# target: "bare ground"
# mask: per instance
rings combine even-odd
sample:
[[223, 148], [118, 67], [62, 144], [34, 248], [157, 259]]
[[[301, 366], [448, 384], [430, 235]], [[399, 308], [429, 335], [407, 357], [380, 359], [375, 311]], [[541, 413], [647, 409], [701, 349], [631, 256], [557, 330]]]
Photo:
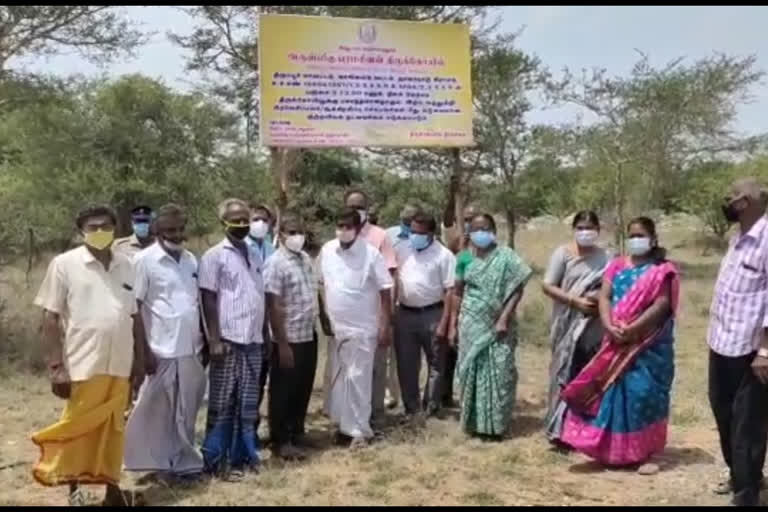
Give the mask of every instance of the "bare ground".
[[[318, 412], [320, 405], [321, 362], [308, 425], [310, 436], [323, 446], [305, 463], [285, 463], [267, 458], [261, 473], [236, 484], [213, 481], [188, 490], [161, 485], [137, 486], [133, 476], [126, 476], [126, 487], [143, 491], [151, 505], [594, 505], [726, 505], [727, 498], [713, 495], [710, 488], [718, 481], [722, 467], [715, 429], [706, 398], [706, 315], [718, 256], [703, 257], [693, 246], [688, 232], [664, 234], [674, 259], [685, 262], [682, 309], [677, 328], [677, 372], [673, 394], [670, 438], [666, 451], [656, 459], [662, 471], [653, 476], [641, 476], [631, 471], [605, 470], [579, 455], [564, 455], [550, 450], [541, 432], [549, 357], [545, 331], [550, 305], [542, 297], [536, 280], [530, 284], [519, 314], [524, 333], [518, 352], [520, 378], [517, 407], [511, 437], [498, 445], [469, 439], [459, 432], [455, 416], [429, 421], [425, 430], [392, 429], [382, 441], [354, 454], [331, 445], [331, 428]], [[4, 389], [0, 399], [0, 486], [0, 505], [56, 505], [66, 503], [65, 490], [42, 488], [31, 479], [30, 469], [38, 454], [28, 434], [55, 421], [63, 404], [51, 396], [43, 378], [15, 374], [4, 376]], [[555, 244], [569, 235], [558, 226], [544, 236], [539, 232], [521, 233], [520, 252], [541, 269]], [[93, 488], [94, 499], [100, 498], [101, 489]], [[199, 424], [201, 434], [205, 415], [201, 412]]]

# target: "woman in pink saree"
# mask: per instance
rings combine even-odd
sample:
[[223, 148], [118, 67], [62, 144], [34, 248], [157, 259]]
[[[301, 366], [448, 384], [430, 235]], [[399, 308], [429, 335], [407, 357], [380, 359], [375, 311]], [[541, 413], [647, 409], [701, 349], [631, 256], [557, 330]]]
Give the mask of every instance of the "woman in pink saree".
[[654, 222], [648, 218], [640, 217], [630, 222], [627, 244], [629, 256], [617, 258], [610, 263], [605, 272], [599, 300], [600, 315], [606, 334], [598, 353], [563, 391], [563, 397], [569, 406], [563, 429], [562, 441], [603, 464], [611, 466], [627, 466], [643, 464], [654, 454], [663, 451], [666, 443], [671, 387], [674, 375], [674, 318], [679, 298], [679, 277], [676, 267], [664, 257], [665, 251], [659, 247]]

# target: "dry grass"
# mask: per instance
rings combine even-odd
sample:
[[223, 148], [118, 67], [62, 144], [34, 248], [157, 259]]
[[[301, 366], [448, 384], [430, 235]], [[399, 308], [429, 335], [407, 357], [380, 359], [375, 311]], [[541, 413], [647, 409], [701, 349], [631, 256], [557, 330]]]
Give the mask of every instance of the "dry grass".
[[[522, 339], [519, 350], [520, 384], [512, 437], [500, 444], [489, 444], [465, 438], [458, 430], [455, 419], [430, 420], [425, 431], [393, 430], [383, 441], [355, 454], [330, 446], [330, 425], [316, 412], [320, 407], [320, 371], [309, 420], [309, 435], [326, 446], [305, 463], [284, 463], [267, 458], [262, 473], [239, 484], [212, 482], [194, 489], [175, 489], [159, 486], [144, 488], [151, 504], [206, 505], [569, 505], [723, 505], [727, 500], [712, 495], [709, 488], [719, 476], [717, 437], [706, 396], [706, 314], [719, 255], [702, 256], [689, 232], [662, 234], [674, 260], [685, 262], [682, 308], [677, 329], [677, 373], [674, 387], [671, 436], [666, 452], [658, 458], [663, 470], [655, 476], [643, 477], [627, 471], [604, 471], [579, 455], [563, 455], [550, 451], [541, 433], [549, 354], [546, 338], [550, 304], [540, 294], [538, 277], [529, 285], [520, 313]], [[4, 422], [0, 437], [0, 504], [51, 505], [64, 503], [64, 490], [39, 488], [30, 478], [30, 468], [37, 454], [29, 439], [29, 433], [52, 422], [63, 404], [50, 396], [44, 379], [17, 374], [5, 378], [0, 410]], [[17, 332], [34, 333], [38, 318], [30, 306], [31, 295], [21, 284], [24, 276], [5, 274], [1, 296], [16, 309], [4, 311]], [[557, 225], [546, 232], [521, 232], [519, 252], [538, 268], [543, 268], [552, 249], [569, 235], [565, 228]], [[41, 276], [36, 274], [33, 289]], [[200, 429], [205, 416], [200, 414]]]

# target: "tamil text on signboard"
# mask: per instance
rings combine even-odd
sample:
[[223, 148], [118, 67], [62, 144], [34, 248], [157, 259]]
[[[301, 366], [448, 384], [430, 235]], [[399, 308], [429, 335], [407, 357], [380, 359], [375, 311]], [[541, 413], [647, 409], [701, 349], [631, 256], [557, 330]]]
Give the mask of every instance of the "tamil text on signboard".
[[472, 146], [472, 101], [468, 26], [459, 24], [438, 24], [395, 21], [303, 16], [263, 15], [260, 20], [259, 35], [260, 46], [261, 142], [268, 146], [298, 147], [381, 146], [413, 147], [422, 146]]

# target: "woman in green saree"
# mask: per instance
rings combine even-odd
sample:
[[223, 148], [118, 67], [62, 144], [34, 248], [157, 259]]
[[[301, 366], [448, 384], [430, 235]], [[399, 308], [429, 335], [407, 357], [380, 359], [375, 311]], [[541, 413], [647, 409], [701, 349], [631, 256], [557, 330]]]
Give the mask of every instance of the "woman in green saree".
[[492, 439], [499, 440], [505, 435], [509, 427], [516, 396], [517, 372], [515, 364], [515, 352], [517, 341], [517, 327], [514, 310], [522, 296], [523, 288], [533, 272], [513, 249], [497, 246], [495, 222], [489, 214], [474, 216], [470, 228], [470, 240], [475, 249], [475, 257], [466, 270], [463, 282], [456, 291], [460, 306], [458, 325], [460, 344], [456, 381], [461, 395], [461, 426], [466, 433]]

